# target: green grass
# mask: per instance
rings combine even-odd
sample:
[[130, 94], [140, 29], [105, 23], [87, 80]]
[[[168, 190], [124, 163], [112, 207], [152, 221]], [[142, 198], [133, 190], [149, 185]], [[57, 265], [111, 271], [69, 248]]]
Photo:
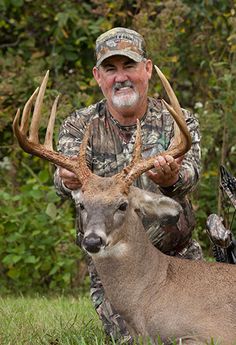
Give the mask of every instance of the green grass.
[[[104, 333], [102, 329], [102, 325], [95, 312], [89, 297], [80, 297], [76, 298], [71, 296], [67, 297], [63, 296], [57, 297], [48, 297], [37, 296], [33, 297], [15, 296], [0, 297], [0, 345], [103, 345], [107, 344]], [[158, 338], [158, 345], [163, 343]], [[111, 341], [110, 344], [115, 345], [115, 341]], [[213, 341], [207, 345], [214, 345]], [[174, 340], [173, 345], [178, 345]], [[143, 344], [140, 338], [139, 344]]]
[[81, 297], [77, 298], [71, 297], [20, 297], [8, 297], [0, 298], [0, 345], [41, 345], [45, 344], [50, 345], [101, 345], [105, 344], [105, 338], [101, 324], [96, 314], [88, 297]]

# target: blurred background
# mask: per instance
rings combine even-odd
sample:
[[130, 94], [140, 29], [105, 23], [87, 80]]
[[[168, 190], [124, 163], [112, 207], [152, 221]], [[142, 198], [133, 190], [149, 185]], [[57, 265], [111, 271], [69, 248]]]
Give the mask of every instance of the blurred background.
[[[233, 210], [219, 188], [219, 167], [222, 163], [235, 177], [236, 168], [236, 0], [230, 0], [144, 0], [118, 0], [114, 1], [96, 0], [60, 0], [56, 1], [44, 0], [0, 0], [0, 293], [24, 292], [62, 291], [70, 293], [86, 291], [88, 282], [86, 268], [82, 251], [75, 244], [74, 208], [70, 201], [64, 201], [57, 197], [53, 185], [53, 167], [48, 163], [24, 153], [19, 147], [12, 133], [12, 123], [17, 107], [21, 108], [39, 84], [46, 71], [50, 69], [50, 78], [43, 108], [44, 118], [40, 134], [43, 136], [47, 116], [56, 94], [61, 93], [55, 131], [55, 145], [60, 125], [65, 117], [76, 108], [87, 106], [99, 100], [102, 96], [92, 76], [92, 68], [95, 62], [94, 55], [94, 44], [98, 35], [115, 26], [125, 26], [139, 31], [146, 39], [149, 56], [162, 70], [170, 81], [182, 106], [193, 111], [199, 119], [202, 136], [202, 170], [201, 179], [196, 190], [191, 197], [196, 214], [197, 224], [194, 235], [200, 242], [207, 258], [211, 258], [210, 244], [205, 232], [206, 217], [211, 213], [216, 212], [224, 217], [226, 227], [232, 227], [234, 232]], [[154, 73], [151, 84], [150, 94], [164, 97], [162, 86]]]

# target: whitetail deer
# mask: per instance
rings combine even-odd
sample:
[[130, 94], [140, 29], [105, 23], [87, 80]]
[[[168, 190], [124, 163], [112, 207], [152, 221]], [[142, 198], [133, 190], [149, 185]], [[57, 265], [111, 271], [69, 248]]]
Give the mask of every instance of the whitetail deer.
[[[96, 176], [87, 167], [85, 158], [89, 132], [85, 134], [80, 150], [79, 159], [75, 160], [53, 151], [52, 142], [53, 125], [56, 109], [56, 102], [53, 107], [44, 145], [40, 144], [38, 138], [39, 116], [48, 76], [47, 73], [41, 86], [37, 97], [28, 138], [27, 136], [30, 111], [36, 96], [37, 90], [25, 105], [21, 125], [19, 125], [20, 110], [14, 120], [14, 131], [21, 147], [26, 151], [52, 162], [76, 173], [82, 185], [81, 189], [73, 192], [73, 197], [82, 214], [84, 231], [83, 247], [92, 257], [103, 284], [107, 296], [117, 312], [123, 317], [131, 334], [135, 336], [141, 336], [145, 339], [150, 338], [153, 344], [157, 344], [158, 335], [166, 345], [175, 340], [183, 344], [204, 344], [212, 339], [219, 344], [236, 345], [236, 266], [216, 263], [194, 262], [189, 260], [179, 259], [165, 255], [155, 248], [150, 242], [143, 227], [141, 218], [142, 214], [158, 217], [161, 222], [167, 218], [177, 220], [181, 208], [176, 202], [167, 197], [147, 192], [131, 186], [134, 179], [153, 167], [154, 157], [145, 160], [141, 159], [140, 126], [138, 122], [136, 141], [132, 162], [117, 175], [107, 178]], [[166, 105], [180, 128], [173, 145], [164, 153], [177, 157], [182, 155], [189, 149], [191, 141], [178, 101], [163, 74], [157, 69], [159, 75], [170, 99], [172, 106]]]

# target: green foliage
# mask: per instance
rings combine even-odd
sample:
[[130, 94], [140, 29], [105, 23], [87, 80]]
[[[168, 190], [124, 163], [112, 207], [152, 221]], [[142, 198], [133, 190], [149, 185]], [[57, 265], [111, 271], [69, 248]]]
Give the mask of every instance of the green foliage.
[[[49, 288], [55, 290], [63, 289], [67, 291], [76, 286], [76, 277], [78, 277], [80, 266], [79, 264], [82, 259], [82, 254], [79, 248], [75, 244], [75, 235], [73, 215], [73, 211], [68, 202], [62, 202], [56, 194], [52, 185], [51, 174], [47, 167], [41, 167], [37, 175], [31, 169], [29, 163], [31, 157], [23, 157], [21, 168], [24, 173], [25, 182], [24, 185], [18, 175], [12, 175], [12, 184], [6, 187], [0, 194], [1, 219], [0, 230], [0, 282], [2, 293], [8, 289], [16, 291], [28, 292], [34, 290], [43, 291]], [[12, 173], [13, 167], [10, 161], [6, 162], [4, 168], [5, 174]]]
[[[224, 164], [234, 176], [236, 171], [235, 117], [236, 103], [234, 91], [236, 87], [236, 10], [235, 1], [178, 0], [156, 1], [147, 0], [133, 1], [118, 0], [114, 1], [97, 0], [81, 1], [64, 1], [0, 0], [0, 194], [1, 221], [0, 226], [0, 278], [5, 290], [52, 288], [51, 289], [73, 287], [81, 284], [83, 255], [74, 244], [75, 233], [72, 208], [69, 202], [62, 202], [55, 194], [52, 179], [53, 172], [49, 164], [23, 153], [18, 147], [13, 137], [11, 124], [17, 108], [22, 106], [39, 84], [47, 69], [50, 69], [50, 79], [42, 111], [44, 119], [42, 125], [44, 129], [49, 110], [57, 93], [61, 94], [57, 115], [55, 137], [57, 138], [59, 128], [62, 121], [73, 109], [89, 105], [102, 97], [93, 78], [91, 70], [94, 64], [94, 42], [99, 34], [115, 26], [125, 26], [136, 29], [145, 36], [150, 57], [165, 73], [175, 89], [181, 104], [185, 107], [193, 110], [199, 118], [202, 136], [202, 173], [201, 180], [196, 191], [193, 195], [193, 202], [197, 218], [197, 229], [195, 234], [207, 254], [209, 245], [204, 233], [206, 218], [211, 212], [221, 213], [229, 225], [232, 218], [232, 209], [223, 207], [224, 200], [219, 192], [219, 165]], [[155, 74], [152, 79], [150, 93], [164, 96], [162, 87]], [[45, 132], [41, 128], [40, 136]]]

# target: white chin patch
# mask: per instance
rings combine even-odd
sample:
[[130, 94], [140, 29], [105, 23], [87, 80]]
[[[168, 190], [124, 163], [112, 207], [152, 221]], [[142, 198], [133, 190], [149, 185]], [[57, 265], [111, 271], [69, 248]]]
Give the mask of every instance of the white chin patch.
[[99, 252], [95, 254], [92, 255], [95, 257], [108, 257], [113, 256], [118, 257], [118, 258], [123, 256], [127, 254], [128, 250], [128, 245], [125, 243], [118, 243], [113, 246], [108, 246], [110, 245], [101, 248]]
[[79, 200], [81, 193], [82, 195], [81, 189], [76, 189], [78, 190], [72, 190], [71, 194], [74, 201]]

